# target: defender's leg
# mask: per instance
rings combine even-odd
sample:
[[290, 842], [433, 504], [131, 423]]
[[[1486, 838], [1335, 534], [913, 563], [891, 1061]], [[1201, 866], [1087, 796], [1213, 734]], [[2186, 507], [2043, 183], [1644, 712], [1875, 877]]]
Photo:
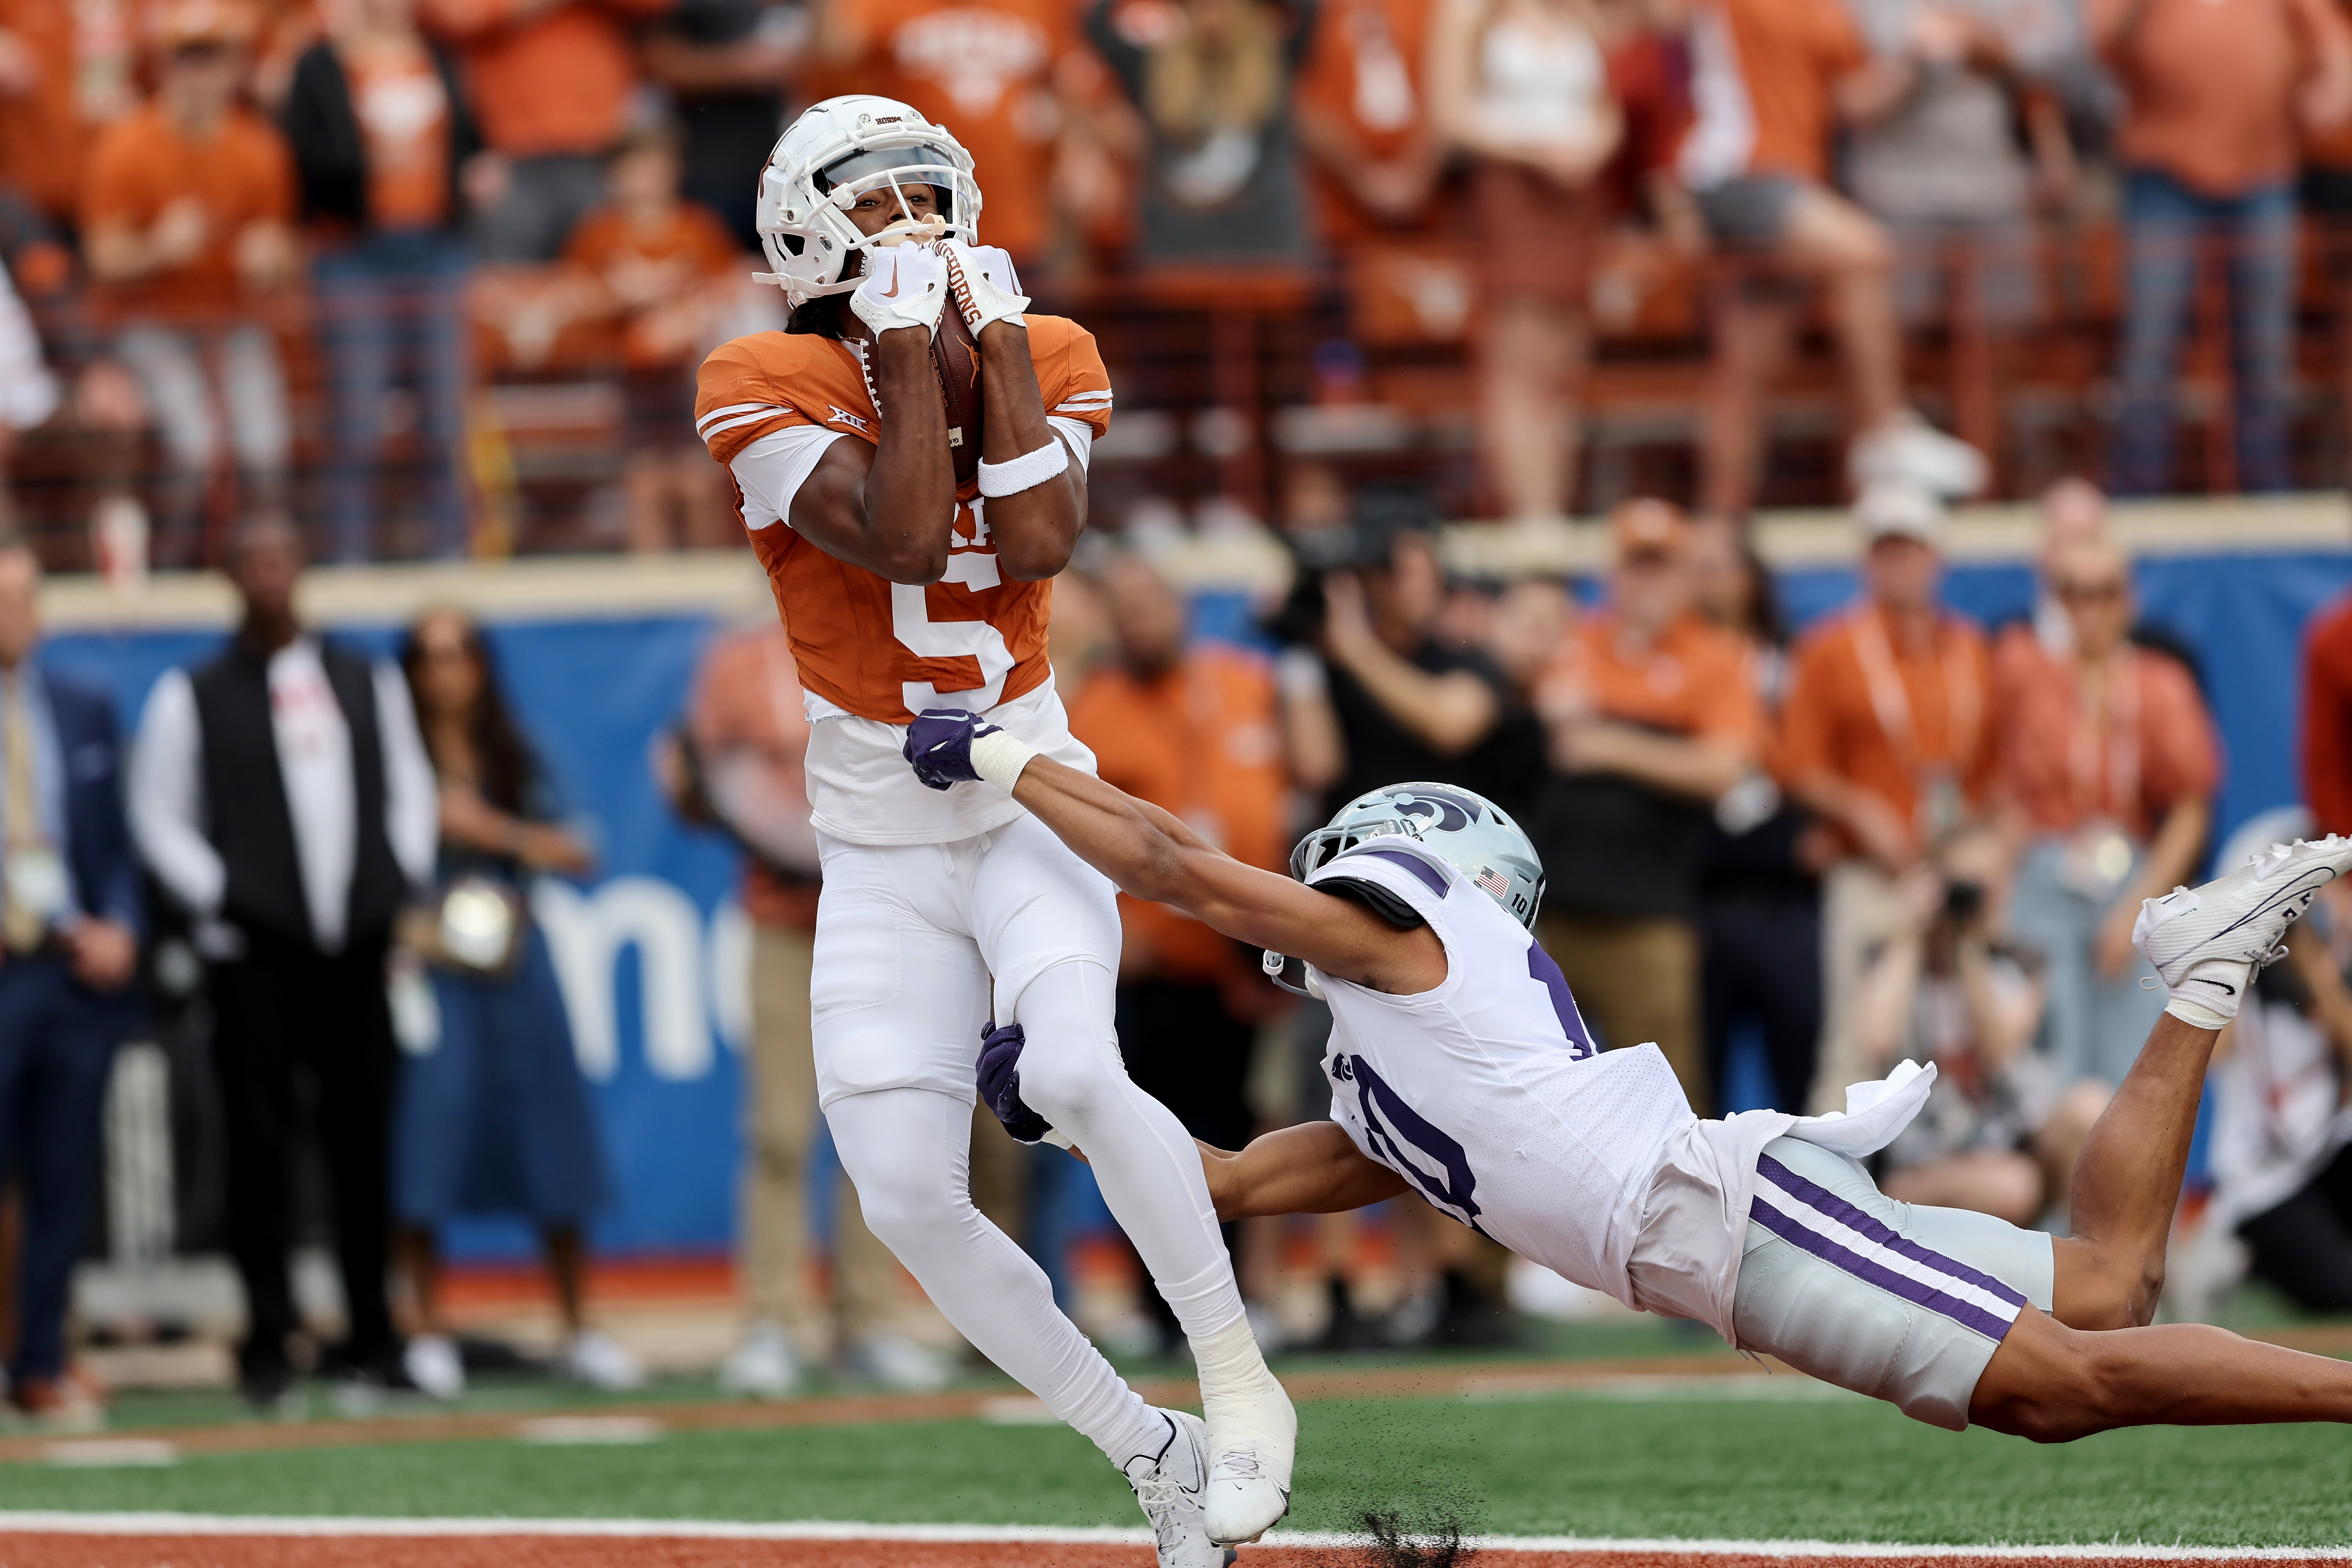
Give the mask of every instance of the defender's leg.
[[2213, 1425], [2321, 1421], [2352, 1423], [2352, 1363], [2244, 1340], [2213, 1326], [2186, 1324], [2084, 1333], [2028, 1306], [2020, 1315], [1985, 1368], [1969, 1404], [1969, 1418], [1977, 1424], [2042, 1442], [2063, 1442], [2116, 1427], [2152, 1424]]
[[2151, 1320], [2163, 1282], [2167, 1242], [2179, 1197], [2205, 1077], [2219, 1030], [2196, 1026], [2168, 1014], [2159, 1018], [2137, 1060], [2090, 1133], [2074, 1170], [2071, 1236], [2056, 1241], [2055, 1318], [2074, 1330], [2118, 1329], [2144, 1325]]
[[2076, 1167], [2071, 1215], [2074, 1236], [2056, 1246], [2054, 1314], [2073, 1329], [2117, 1329], [2144, 1325], [2152, 1318], [2163, 1280], [2165, 1248], [2214, 1042], [2251, 987], [2254, 971], [2277, 951], [2285, 929], [2303, 915], [2321, 887], [2352, 868], [2352, 839], [2278, 847], [2213, 882], [2146, 902], [2134, 938], [2170, 990], [2171, 998], [2137, 1061], [2090, 1134]]

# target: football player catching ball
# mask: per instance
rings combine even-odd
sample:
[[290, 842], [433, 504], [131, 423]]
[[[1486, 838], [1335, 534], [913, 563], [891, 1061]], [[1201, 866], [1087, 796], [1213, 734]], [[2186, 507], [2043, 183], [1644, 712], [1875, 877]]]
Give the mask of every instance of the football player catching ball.
[[[824, 868], [811, 997], [820, 1101], [868, 1222], [971, 1343], [1099, 1447], [1128, 1478], [1153, 1522], [1163, 1568], [1215, 1568], [1286, 1511], [1297, 1421], [1253, 1341], [1195, 1147], [1175, 1117], [1127, 1079], [1111, 1022], [1120, 931], [1111, 885], [999, 789], [938, 794], [917, 784], [899, 756], [909, 722], [924, 710], [970, 710], [1082, 773], [1094, 759], [1070, 734], [1045, 653], [1051, 588], [1085, 524], [1089, 445], [1108, 427], [1113, 394], [1091, 334], [1068, 320], [1030, 313], [1005, 252], [977, 244], [982, 196], [970, 156], [948, 132], [896, 100], [851, 95], [813, 106], [779, 140], [761, 177], [756, 224], [792, 314], [788, 331], [749, 335], [717, 349], [698, 373], [698, 432], [733, 479], [742, 517], [788, 626], [813, 727], [805, 767]], [[1024, 1093], [1088, 1152], [1105, 1196], [1186, 1332], [1200, 1371], [1205, 1420], [1146, 1405], [1055, 1304], [1045, 1273], [971, 1204], [967, 1168], [975, 1058], [990, 1019], [1024, 1031]]]

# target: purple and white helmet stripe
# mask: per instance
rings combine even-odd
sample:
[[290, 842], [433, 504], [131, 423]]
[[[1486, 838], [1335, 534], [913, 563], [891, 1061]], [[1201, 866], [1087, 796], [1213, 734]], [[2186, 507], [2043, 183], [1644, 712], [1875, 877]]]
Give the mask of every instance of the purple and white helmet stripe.
[[1943, 1316], [1996, 1342], [2003, 1339], [2026, 1302], [2023, 1294], [2001, 1281], [1904, 1237], [1873, 1216], [1766, 1155], [1758, 1160], [1759, 1182], [1749, 1217], [1781, 1238], [1858, 1279]]

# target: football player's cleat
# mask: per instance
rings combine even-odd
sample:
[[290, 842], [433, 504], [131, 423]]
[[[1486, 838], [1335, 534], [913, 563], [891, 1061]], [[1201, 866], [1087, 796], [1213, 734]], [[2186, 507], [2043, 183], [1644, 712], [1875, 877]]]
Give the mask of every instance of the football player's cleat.
[[1204, 1507], [1210, 1539], [1223, 1546], [1254, 1542], [1288, 1512], [1297, 1437], [1297, 1417], [1289, 1397], [1266, 1366], [1244, 1314], [1220, 1331], [1190, 1340], [1200, 1380], [1210, 1452], [1209, 1479]]
[[927, 245], [904, 244], [867, 251], [865, 276], [848, 298], [851, 308], [877, 336], [892, 330], [918, 328], [928, 337], [936, 332], [947, 296], [947, 270], [943, 259]]
[[1229, 1568], [1238, 1553], [1211, 1542], [1205, 1524], [1202, 1500], [1208, 1475], [1205, 1427], [1200, 1418], [1185, 1412], [1160, 1410], [1171, 1427], [1167, 1446], [1157, 1455], [1139, 1455], [1128, 1461], [1122, 1470], [1153, 1528], [1159, 1568]]
[[[2210, 962], [2263, 966], [2284, 955], [2280, 944], [2287, 928], [2306, 911], [2321, 887], [2352, 868], [2352, 839], [2335, 836], [2314, 844], [2300, 840], [2259, 853], [2238, 869], [2194, 889], [2180, 887], [2163, 898], [2146, 900], [2134, 926], [2133, 941], [2169, 987], [2179, 988], [2197, 966]], [[2231, 983], [2217, 979], [2207, 983], [2218, 987]]]
[[1020, 283], [1009, 255], [1001, 247], [973, 246], [951, 239], [940, 242], [940, 247], [947, 264], [950, 294], [965, 323], [976, 340], [984, 328], [1001, 320], [1025, 328], [1024, 314], [1032, 301], [1021, 292]]

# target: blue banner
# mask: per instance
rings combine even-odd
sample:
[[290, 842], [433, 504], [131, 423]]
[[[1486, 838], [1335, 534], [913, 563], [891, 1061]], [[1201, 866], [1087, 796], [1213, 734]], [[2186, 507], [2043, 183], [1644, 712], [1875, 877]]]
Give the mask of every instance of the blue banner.
[[[722, 838], [681, 825], [661, 799], [647, 763], [654, 740], [680, 715], [700, 653], [719, 627], [707, 616], [492, 621], [487, 632], [511, 700], [568, 802], [593, 826], [602, 866], [587, 885], [547, 884], [536, 904], [555, 951], [582, 1063], [597, 1094], [619, 1198], [597, 1227], [599, 1247], [623, 1253], [723, 1248], [730, 1240], [738, 1158], [738, 1060], [747, 1013], [748, 932], [736, 900], [737, 858]], [[2217, 837], [2258, 811], [2298, 799], [2299, 637], [2310, 612], [2352, 584], [2352, 552], [2158, 558], [2137, 566], [2144, 617], [2167, 626], [2198, 651], [2230, 757]], [[48, 647], [53, 663], [114, 691], [129, 731], [156, 676], [219, 646], [216, 632], [61, 633]], [[2031, 575], [2021, 565], [1957, 566], [1948, 587], [1956, 606], [1990, 622], [2021, 616], [2030, 601]], [[1780, 579], [1790, 612], [1801, 622], [1851, 599], [1856, 584], [1851, 570], [1802, 570]], [[1241, 595], [1210, 593], [1195, 601], [1196, 629], [1246, 641], [1255, 634]], [[529, 1243], [517, 1228], [468, 1226], [452, 1241], [458, 1255], [516, 1251]], [[389, 654], [398, 634], [378, 627], [348, 630], [352, 644]]]

